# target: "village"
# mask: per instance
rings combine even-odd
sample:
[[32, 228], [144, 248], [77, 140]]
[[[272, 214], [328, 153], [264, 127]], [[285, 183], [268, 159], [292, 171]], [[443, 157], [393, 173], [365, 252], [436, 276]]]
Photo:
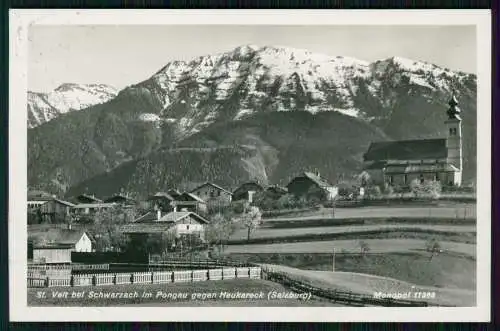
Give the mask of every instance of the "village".
[[[257, 180], [240, 183], [238, 187], [229, 188], [207, 181], [188, 191], [181, 191], [172, 186], [141, 199], [124, 191], [108, 197], [100, 197], [87, 193], [65, 199], [41, 191], [29, 190], [27, 203], [28, 219], [28, 287], [140, 284], [191, 282], [202, 280], [261, 279], [301, 287], [307, 278], [309, 286], [323, 284], [317, 293], [328, 293], [334, 288], [348, 290], [347, 298], [339, 299], [339, 293], [319, 295], [347, 304], [353, 300], [371, 302], [366, 295], [380, 289], [365, 285], [372, 275], [387, 277], [387, 281], [430, 286], [440, 293], [440, 304], [449, 305], [469, 304], [474, 297], [475, 276], [475, 246], [476, 220], [474, 187], [462, 184], [462, 140], [460, 111], [454, 96], [449, 101], [446, 122], [448, 134], [445, 138], [401, 141], [373, 142], [365, 153], [363, 171], [349, 179], [333, 184], [316, 170], [299, 173], [285, 186], [267, 185]], [[461, 277], [445, 275], [441, 265], [458, 264], [466, 272]], [[440, 287], [451, 283], [465, 291], [458, 294]], [[393, 305], [439, 304], [439, 303], [394, 301]], [[416, 263], [423, 272], [419, 274], [412, 273]]]

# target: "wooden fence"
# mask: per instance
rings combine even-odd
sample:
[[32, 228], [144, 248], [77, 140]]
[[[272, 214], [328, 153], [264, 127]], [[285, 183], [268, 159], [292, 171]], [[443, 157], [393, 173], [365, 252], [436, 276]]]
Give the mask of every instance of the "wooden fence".
[[28, 271], [36, 271], [57, 270], [109, 270], [110, 266], [109, 264], [28, 264]]
[[28, 277], [28, 287], [32, 288], [37, 287], [70, 286], [98, 286], [109, 285], [132, 284], [147, 284], [178, 283], [195, 282], [211, 280], [219, 280], [241, 278], [246, 279], [250, 278], [255, 279], [260, 279], [262, 272], [261, 267], [252, 267], [240, 268], [230, 267], [226, 268], [199, 270], [167, 271], [149, 272], [119, 273], [84, 274], [80, 275], [69, 275], [65, 277], [57, 276], [59, 277]]
[[382, 298], [371, 295], [354, 293], [354, 292], [331, 289], [319, 288], [293, 278], [282, 272], [272, 271], [263, 268], [262, 273], [262, 278], [271, 281], [277, 282], [287, 287], [296, 292], [309, 293], [313, 296], [322, 298], [334, 303], [343, 304], [347, 306], [372, 306], [395, 307], [416, 307], [439, 306], [423, 301], [418, 301], [390, 298]]

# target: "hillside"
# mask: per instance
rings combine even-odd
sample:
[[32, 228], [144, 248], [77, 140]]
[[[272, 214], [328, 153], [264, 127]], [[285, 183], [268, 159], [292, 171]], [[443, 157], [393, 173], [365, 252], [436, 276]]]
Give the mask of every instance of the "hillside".
[[[121, 91], [115, 99], [79, 112], [72, 112], [28, 131], [28, 180], [31, 187], [61, 193], [89, 188], [96, 191], [116, 189], [115, 183], [108, 188], [97, 183], [113, 182], [120, 178], [121, 185], [140, 191], [160, 184], [145, 184], [148, 168], [157, 169], [149, 175], [162, 184], [175, 184], [179, 178], [192, 183], [209, 179], [229, 186], [248, 178], [258, 177], [274, 182], [282, 181], [305, 168], [317, 168], [333, 181], [339, 173], [354, 173], [360, 169], [361, 156], [371, 141], [377, 140], [438, 137], [446, 134], [443, 123], [448, 100], [453, 90], [459, 100], [464, 122], [465, 182], [475, 179], [476, 75], [453, 71], [430, 64], [395, 57], [371, 63], [348, 58], [314, 54], [303, 50], [274, 47], [243, 46], [227, 53], [199, 57], [189, 62], [175, 61], [168, 64], [149, 79]], [[201, 146], [213, 149], [201, 152], [192, 149]], [[200, 171], [199, 163], [207, 169]]]
[[174, 146], [163, 148], [152, 153], [145, 158], [129, 162], [119, 167], [110, 173], [93, 178], [74, 187], [68, 194], [75, 194], [87, 190], [101, 196], [109, 195], [122, 188], [142, 195], [182, 184], [192, 187], [209, 179], [224, 186], [235, 188], [245, 180], [258, 179], [263, 182], [285, 184], [293, 176], [305, 169], [318, 169], [324, 176], [333, 180], [344, 171], [360, 171], [359, 159], [368, 146], [369, 141], [387, 139], [383, 133], [362, 121], [342, 114], [330, 112], [313, 115], [307, 112], [282, 113], [276, 112], [258, 115], [241, 121], [216, 124], [201, 132], [181, 141]]
[[84, 109], [94, 105], [103, 103], [115, 97], [117, 93], [116, 89], [108, 85], [102, 84], [62, 84], [54, 90], [48, 93], [28, 92], [28, 128], [32, 128], [47, 122], [61, 115], [72, 111]]

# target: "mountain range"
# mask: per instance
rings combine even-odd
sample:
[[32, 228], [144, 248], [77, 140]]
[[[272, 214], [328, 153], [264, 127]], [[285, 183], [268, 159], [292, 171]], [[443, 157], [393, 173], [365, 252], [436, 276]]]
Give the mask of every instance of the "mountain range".
[[77, 84], [65, 83], [48, 93], [32, 92], [28, 91], [28, 128], [32, 128], [49, 121], [57, 117], [62, 114], [77, 110], [81, 110], [97, 104], [103, 103], [113, 98], [117, 95], [118, 91], [114, 88], [108, 85], [102, 84]]
[[451, 70], [428, 63], [395, 57], [370, 63], [352, 58], [317, 54], [304, 50], [280, 47], [246, 45], [225, 53], [201, 56], [190, 61], [171, 61], [147, 80], [123, 89], [113, 98], [78, 111], [74, 111], [28, 130], [28, 180], [30, 187], [64, 195], [71, 195], [87, 191], [99, 195], [108, 195], [123, 190], [143, 195], [175, 186], [191, 187], [208, 179], [230, 188], [250, 179], [258, 179], [264, 182], [284, 184], [300, 171], [315, 169], [330, 181], [361, 172], [362, 156], [372, 141], [442, 137], [446, 135], [445, 119], [448, 99], [454, 92], [462, 108], [464, 144], [464, 182], [475, 181], [476, 165], [476, 75]]

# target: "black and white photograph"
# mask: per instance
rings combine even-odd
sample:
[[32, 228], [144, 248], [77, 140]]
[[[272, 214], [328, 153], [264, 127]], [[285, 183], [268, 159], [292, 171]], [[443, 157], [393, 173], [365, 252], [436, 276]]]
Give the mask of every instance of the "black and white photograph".
[[488, 10], [375, 12], [323, 11], [214, 11], [100, 11], [11, 10], [10, 205], [9, 223], [11, 318], [19, 320], [105, 320], [138, 318], [149, 320], [428, 321], [487, 321], [490, 313], [490, 227], [491, 223], [490, 116], [490, 18]]

